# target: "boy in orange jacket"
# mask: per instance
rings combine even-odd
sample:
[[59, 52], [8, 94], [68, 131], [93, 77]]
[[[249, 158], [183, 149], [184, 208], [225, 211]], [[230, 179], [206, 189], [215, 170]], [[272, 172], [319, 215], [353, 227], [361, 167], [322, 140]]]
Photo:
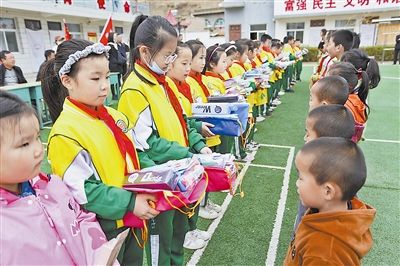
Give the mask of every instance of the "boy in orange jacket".
[[374, 219], [376, 210], [370, 206], [362, 202], [355, 197], [356, 193], [365, 183], [367, 170], [364, 156], [357, 144], [348, 139], [331, 137], [322, 137], [309, 142], [302, 147], [296, 158], [295, 164], [299, 174], [299, 178], [296, 183], [299, 198], [304, 206], [309, 206], [293, 237], [285, 258], [284, 265], [361, 265], [361, 259], [371, 250], [373, 241], [370, 227]]

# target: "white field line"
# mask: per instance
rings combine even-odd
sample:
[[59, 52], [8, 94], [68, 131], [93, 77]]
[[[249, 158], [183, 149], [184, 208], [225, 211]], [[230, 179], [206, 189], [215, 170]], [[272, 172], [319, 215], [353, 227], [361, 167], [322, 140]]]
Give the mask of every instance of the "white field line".
[[287, 169], [285, 167], [273, 166], [266, 165], [254, 164], [250, 164], [250, 166], [257, 167], [267, 168], [272, 169], [279, 169], [283, 170]]
[[[222, 210], [221, 212], [220, 212], [218, 217], [212, 222], [207, 231], [211, 236], [211, 238], [219, 224], [231, 201], [233, 197], [230, 193], [227, 193], [227, 195], [222, 205], [221, 204]], [[190, 259], [187, 264], [188, 266], [197, 265], [197, 264], [201, 258], [204, 252], [207, 247], [210, 240], [209, 239], [204, 247], [195, 251], [192, 255]], [[239, 176], [236, 180], [236, 186], [234, 190], [235, 193], [236, 191], [237, 187], [243, 178], [247, 170], [250, 165], [250, 162], [247, 162], [241, 172]], [[251, 155], [255, 155], [258, 151], [254, 151]]]
[[381, 79], [391, 79], [400, 80], [400, 78], [398, 77], [393, 77], [381, 76]]
[[294, 147], [290, 146], [284, 146], [280, 145], [266, 144], [259, 144], [260, 146], [265, 147], [270, 147], [279, 148], [283, 148], [290, 149]]
[[290, 171], [292, 166], [294, 155], [295, 147], [290, 147], [290, 150], [285, 170], [283, 184], [277, 210], [276, 217], [272, 234], [267, 255], [266, 266], [271, 266], [275, 264], [276, 255], [279, 241], [279, 239], [282, 223], [287, 197], [289, 185], [290, 175]]
[[400, 143], [400, 141], [396, 140], [388, 140], [372, 139], [365, 139], [365, 141], [377, 142], [392, 143]]
[[43, 125], [43, 129], [52, 129], [52, 127], [44, 126]]

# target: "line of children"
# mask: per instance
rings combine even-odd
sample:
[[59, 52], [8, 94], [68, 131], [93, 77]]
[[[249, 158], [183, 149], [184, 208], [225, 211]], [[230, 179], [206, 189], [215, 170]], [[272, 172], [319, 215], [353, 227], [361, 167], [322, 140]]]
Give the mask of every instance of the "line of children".
[[57, 176], [41, 174], [40, 169], [45, 152], [40, 137], [39, 122], [36, 111], [15, 95], [0, 89], [0, 127], [1, 133], [0, 144], [0, 198], [1, 236], [0, 265], [96, 265], [101, 245], [106, 242], [106, 238], [93, 213], [85, 211], [76, 201], [66, 185]]
[[[132, 213], [143, 220], [153, 218], [160, 213], [149, 206], [148, 201], [157, 201], [154, 195], [132, 193], [121, 188], [126, 175], [135, 170], [155, 164], [137, 143], [134, 144], [135, 134], [131, 129], [132, 126], [123, 114], [111, 108], [102, 106], [110, 90], [108, 61], [107, 56], [108, 48], [99, 43], [94, 44], [88, 41], [76, 39], [60, 43], [55, 59], [51, 60], [46, 64], [43, 75], [42, 87], [45, 103], [50, 103], [48, 96], [52, 96], [52, 92], [66, 90], [67, 99], [57, 98], [49, 105], [50, 114], [56, 119], [49, 136], [48, 143], [48, 157], [53, 173], [60, 176], [72, 193], [77, 202], [86, 210], [95, 213], [108, 239], [115, 237], [127, 228], [122, 221], [125, 215]], [[117, 260], [122, 264], [134, 264], [143, 261], [143, 252], [132, 232], [124, 242]], [[135, 229], [135, 234], [141, 237], [141, 230]], [[62, 109], [61, 113], [56, 117], [57, 112]]]
[[341, 265], [361, 265], [361, 260], [371, 249], [373, 241], [370, 227], [374, 219], [376, 210], [356, 198], [356, 194], [365, 183], [367, 172], [364, 155], [356, 143], [347, 139], [335, 137], [322, 137], [309, 142], [302, 147], [296, 157], [295, 163], [300, 178], [296, 181], [297, 191], [302, 204], [309, 207], [292, 238], [283, 265], [324, 265], [328, 264]]
[[[150, 16], [140, 15], [133, 22], [130, 35], [130, 66], [131, 72], [123, 85], [118, 110], [124, 113], [133, 124], [138, 137], [138, 141], [152, 160], [158, 164], [172, 160], [193, 157], [194, 153], [211, 153], [212, 151], [206, 146], [204, 138], [186, 122], [186, 117], [179, 101], [177, 89], [169, 86], [165, 76], [169, 64], [175, 60], [177, 56], [175, 52], [177, 45], [178, 37], [175, 29], [166, 19], [159, 16]], [[189, 225], [188, 217], [177, 210], [163, 212], [149, 222], [149, 239], [146, 245], [146, 252], [149, 265], [182, 265], [184, 252], [183, 244]]]

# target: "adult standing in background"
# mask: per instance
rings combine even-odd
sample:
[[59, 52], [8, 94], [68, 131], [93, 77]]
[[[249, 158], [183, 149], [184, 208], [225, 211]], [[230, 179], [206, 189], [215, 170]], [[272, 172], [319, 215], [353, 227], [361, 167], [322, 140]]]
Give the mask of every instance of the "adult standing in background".
[[[122, 66], [122, 58], [118, 50], [118, 46], [116, 42], [115, 41], [115, 34], [114, 32], [110, 32], [108, 38], [108, 44], [111, 48], [109, 51], [109, 68], [110, 72], [116, 72], [120, 73], [118, 75], [119, 81], [121, 80]], [[117, 91], [120, 88], [117, 88], [113, 85], [111, 85], [112, 100], [118, 100], [118, 96]]]
[[54, 42], [55, 44], [52, 49], [56, 54], [58, 46], [59, 45], [65, 40], [65, 38], [59, 35], [56, 35], [54, 38]]
[[[400, 51], [400, 35], [399, 33], [396, 37], [395, 41], [396, 41], [394, 53], [393, 65], [396, 65], [398, 59], [398, 55]], [[400, 65], [400, 60], [399, 63]]]
[[7, 86], [19, 84], [23, 83], [27, 83], [27, 81], [24, 76], [22, 71], [21, 68], [15, 65], [15, 57], [10, 51], [4, 50], [0, 52], [0, 59], [2, 63], [0, 66], [0, 86]]
[[55, 58], [55, 54], [54, 50], [46, 50], [44, 54], [45, 58], [45, 60], [40, 66], [37, 74], [36, 81], [40, 81], [41, 79], [41, 73], [44, 66], [50, 59]]
[[125, 76], [127, 69], [127, 52], [129, 52], [129, 46], [126, 44], [122, 42], [122, 35], [118, 33], [116, 35], [116, 42], [118, 47], [118, 51], [124, 61], [122, 65], [122, 71], [121, 73], [123, 81], [125, 80]]

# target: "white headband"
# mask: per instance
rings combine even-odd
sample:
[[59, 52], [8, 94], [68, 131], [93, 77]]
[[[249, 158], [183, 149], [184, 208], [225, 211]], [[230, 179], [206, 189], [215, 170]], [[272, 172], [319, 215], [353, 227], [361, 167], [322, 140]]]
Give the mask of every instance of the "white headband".
[[228, 52], [230, 49], [235, 48], [237, 47], [235, 45], [231, 45], [225, 49], [225, 52]]
[[108, 51], [112, 48], [108, 46], [105, 46], [101, 43], [95, 43], [95, 44], [88, 46], [83, 50], [81, 51], [77, 51], [73, 54], [69, 55], [68, 59], [66, 61], [59, 71], [59, 77], [70, 72], [72, 65], [76, 63], [78, 61], [83, 58], [86, 58], [89, 54], [93, 53], [97, 54], [101, 54], [105, 53], [105, 54], [108, 60], [109, 56]]

